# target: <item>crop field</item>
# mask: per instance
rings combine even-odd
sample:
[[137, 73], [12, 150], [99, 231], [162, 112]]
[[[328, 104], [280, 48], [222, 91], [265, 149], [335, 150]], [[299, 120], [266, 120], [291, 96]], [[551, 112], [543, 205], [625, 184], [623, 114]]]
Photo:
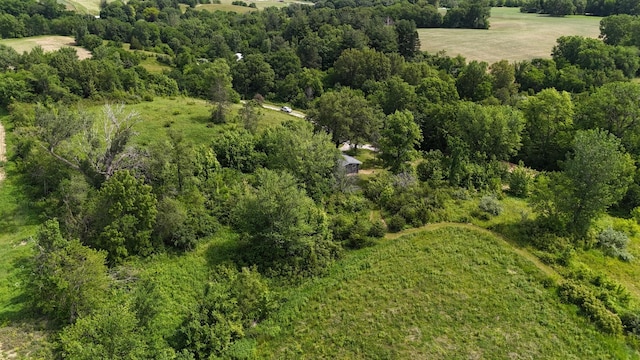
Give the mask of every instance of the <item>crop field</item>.
[[[310, 2], [285, 0], [281, 1], [275, 0], [257, 0], [253, 1], [249, 0], [245, 0], [246, 4], [254, 3], [256, 4], [256, 8], [234, 5], [232, 4], [233, 0], [221, 0], [221, 4], [201, 4], [197, 5], [196, 10], [218, 11], [216, 10], [225, 11], [232, 11], [240, 13], [244, 13], [256, 10], [256, 9], [260, 10], [269, 7], [285, 7], [295, 3], [302, 4], [310, 4], [310, 5], [314, 4]], [[180, 5], [185, 9], [186, 9], [186, 5]]]
[[512, 61], [518, 61], [535, 58], [549, 58], [558, 37], [566, 35], [576, 35], [597, 38], [599, 34], [599, 27], [600, 17], [582, 16], [553, 17], [542, 15], [520, 13], [518, 8], [491, 8], [490, 30], [464, 29], [418, 29], [422, 49], [432, 54], [443, 50], [450, 56], [463, 55], [468, 61], [473, 60], [485, 61], [490, 64], [505, 59]]
[[75, 38], [67, 36], [48, 35], [46, 36], [40, 36], [12, 39], [4, 39], [0, 40], [0, 44], [12, 47], [19, 53], [27, 52], [36, 47], [36, 46], [40, 46], [45, 52], [58, 50], [63, 47], [71, 47], [76, 50], [79, 59], [91, 58], [91, 52], [81, 47], [75, 45]]
[[542, 285], [547, 277], [534, 264], [519, 256], [502, 240], [490, 234], [459, 226], [435, 226], [432, 230], [405, 236], [348, 256], [332, 268], [329, 275], [291, 293], [287, 304], [274, 316], [256, 328], [259, 357], [270, 358], [331, 358], [365, 359], [378, 358], [469, 359], [584, 359], [633, 358], [633, 354], [620, 339], [603, 336], [585, 319], [577, 315], [574, 307], [561, 305], [552, 289]]

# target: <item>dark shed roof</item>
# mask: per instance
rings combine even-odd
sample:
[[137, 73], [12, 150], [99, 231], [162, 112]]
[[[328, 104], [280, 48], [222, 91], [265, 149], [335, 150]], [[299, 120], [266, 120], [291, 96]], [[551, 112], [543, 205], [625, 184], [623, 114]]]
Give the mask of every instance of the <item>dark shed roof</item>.
[[353, 157], [343, 154], [342, 153], [343, 159], [341, 162], [341, 163], [343, 166], [355, 164], [360, 165], [362, 164], [362, 162]]

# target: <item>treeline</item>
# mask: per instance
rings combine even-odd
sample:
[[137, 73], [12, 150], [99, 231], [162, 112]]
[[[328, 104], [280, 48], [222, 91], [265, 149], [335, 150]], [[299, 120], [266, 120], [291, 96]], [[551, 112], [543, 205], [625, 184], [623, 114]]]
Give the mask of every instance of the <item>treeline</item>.
[[596, 0], [527, 0], [521, 7], [521, 12], [548, 14], [554, 16], [577, 15], [583, 15], [606, 16], [622, 14], [633, 15], [640, 15], [640, 7], [636, 2], [619, 0], [612, 1]]

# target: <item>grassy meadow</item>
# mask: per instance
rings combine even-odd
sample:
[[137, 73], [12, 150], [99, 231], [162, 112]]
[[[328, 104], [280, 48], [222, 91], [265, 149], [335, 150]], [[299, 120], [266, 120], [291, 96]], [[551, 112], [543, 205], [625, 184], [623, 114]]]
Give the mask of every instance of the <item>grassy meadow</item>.
[[44, 36], [39, 36], [22, 38], [6, 39], [0, 39], [0, 44], [14, 48], [19, 53], [27, 52], [30, 51], [37, 46], [40, 46], [46, 52], [58, 50], [63, 47], [71, 47], [76, 50], [79, 59], [83, 59], [91, 57], [91, 52], [81, 47], [75, 45], [75, 38], [68, 36], [46, 35]]
[[512, 61], [518, 61], [536, 58], [550, 58], [552, 49], [558, 37], [566, 35], [576, 35], [597, 38], [599, 34], [599, 27], [600, 17], [583, 16], [552, 17], [544, 15], [519, 13], [519, 8], [491, 8], [490, 30], [466, 29], [418, 29], [421, 43], [421, 49], [430, 53], [435, 53], [443, 50], [450, 56], [463, 55], [468, 61], [473, 60], [485, 61], [490, 64], [505, 59]]
[[98, 15], [100, 12], [100, 0], [58, 0], [58, 2], [64, 4], [67, 9], [75, 11], [81, 13], [85, 14]]
[[330, 270], [330, 274], [288, 294], [288, 301], [275, 316], [255, 328], [260, 358], [335, 358], [364, 359], [380, 358], [467, 359], [618, 359], [635, 357], [622, 340], [604, 336], [576, 312], [576, 308], [560, 304], [553, 290], [544, 286], [550, 282], [546, 274], [532, 263], [515, 253], [509, 245], [496, 236], [462, 226], [448, 225], [386, 241], [378, 246], [350, 253]]

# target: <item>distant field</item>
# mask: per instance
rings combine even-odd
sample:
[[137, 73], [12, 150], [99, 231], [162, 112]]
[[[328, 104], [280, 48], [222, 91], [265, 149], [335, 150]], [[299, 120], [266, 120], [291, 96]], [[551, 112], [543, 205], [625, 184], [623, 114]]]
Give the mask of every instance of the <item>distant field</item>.
[[629, 359], [636, 358], [621, 339], [604, 336], [576, 312], [574, 307], [562, 305], [553, 290], [543, 288], [541, 280], [545, 275], [530, 262], [516, 254], [505, 242], [492, 235], [462, 227], [444, 227], [391, 240], [378, 246], [349, 254], [332, 269], [329, 275], [291, 293], [287, 304], [272, 318], [256, 328], [259, 358], [390, 359]]
[[[233, 0], [221, 0], [221, 4], [203, 4], [197, 5], [196, 9], [200, 10], [215, 11], [219, 10], [222, 11], [234, 11], [240, 13], [244, 13], [256, 10], [255, 8], [246, 7], [242, 6], [232, 5]], [[269, 7], [284, 7], [288, 6], [293, 3], [304, 4], [314, 4], [310, 2], [285, 0], [281, 1], [275, 0], [258, 0], [252, 1], [248, 0], [244, 0], [247, 4], [254, 3], [256, 4], [256, 8], [259, 10]], [[186, 6], [182, 7], [186, 9]]]
[[94, 15], [98, 15], [100, 11], [100, 0], [56, 0], [60, 3], [64, 4], [67, 8], [67, 9], [76, 11], [80, 13], [90, 14]]
[[58, 50], [63, 47], [71, 47], [75, 49], [80, 59], [83, 59], [91, 57], [91, 52], [81, 47], [75, 45], [75, 40], [73, 37], [52, 35], [50, 36], [41, 36], [12, 39], [4, 39], [0, 40], [0, 44], [9, 46], [15, 49], [19, 54], [30, 50], [37, 46], [41, 46], [45, 52]]
[[518, 61], [535, 58], [549, 58], [558, 37], [565, 35], [578, 35], [597, 38], [599, 34], [599, 27], [600, 17], [581, 16], [553, 17], [531, 14], [520, 13], [518, 8], [491, 8], [490, 30], [456, 29], [418, 29], [422, 49], [434, 54], [444, 49], [449, 56], [461, 55], [468, 60], [479, 60], [491, 63], [504, 59], [511, 61]]

